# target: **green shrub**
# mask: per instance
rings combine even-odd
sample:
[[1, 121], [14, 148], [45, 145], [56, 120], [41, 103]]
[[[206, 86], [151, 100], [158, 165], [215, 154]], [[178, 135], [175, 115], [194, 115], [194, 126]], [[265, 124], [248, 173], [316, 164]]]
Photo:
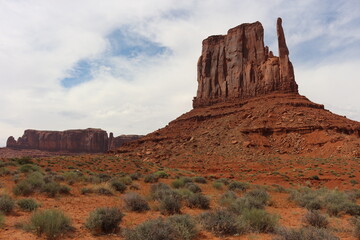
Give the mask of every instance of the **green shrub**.
[[175, 189], [181, 188], [185, 186], [185, 184], [182, 179], [175, 179], [171, 184], [173, 188], [177, 188]]
[[60, 184], [56, 182], [48, 182], [50, 183], [46, 183], [43, 188], [42, 191], [47, 194], [48, 197], [55, 197], [59, 192], [60, 188]]
[[0, 195], [0, 212], [7, 214], [11, 212], [13, 210], [15, 203], [15, 202], [9, 195], [3, 194], [5, 195]]
[[196, 224], [194, 220], [188, 215], [174, 215], [167, 218], [166, 222], [168, 222], [174, 229], [176, 233], [174, 234], [178, 237], [175, 239], [189, 240], [194, 239], [198, 233], [198, 229], [196, 228]]
[[123, 182], [119, 180], [114, 180], [110, 182], [110, 186], [116, 191], [121, 192], [119, 193], [124, 193], [127, 188], [126, 184]]
[[82, 195], [87, 195], [85, 194], [93, 193], [94, 192], [92, 188], [88, 188], [84, 187], [83, 189], [82, 187], [80, 191]]
[[100, 195], [110, 196], [114, 195], [110, 188], [106, 186], [100, 186], [95, 188], [95, 193], [99, 194]]
[[209, 209], [210, 207], [210, 202], [209, 198], [204, 195], [201, 193], [196, 193], [187, 197], [186, 202], [188, 207], [193, 208], [205, 209]]
[[339, 238], [330, 233], [327, 229], [310, 227], [305, 227], [307, 228], [302, 228], [297, 230], [295, 229], [291, 229], [281, 228], [277, 230], [277, 232], [278, 236], [273, 239], [276, 240], [339, 240]]
[[10, 173], [12, 172], [5, 167], [1, 167], [0, 170], [0, 176], [4, 176], [12, 174]]
[[43, 187], [45, 183], [44, 181], [44, 177], [42, 173], [38, 172], [33, 172], [29, 174], [26, 179], [27, 182], [30, 183], [33, 188], [33, 189], [37, 189], [39, 190]]
[[146, 200], [141, 196], [136, 193], [129, 193], [124, 196], [125, 207], [132, 211], [139, 212], [143, 212], [149, 210], [150, 208]]
[[48, 239], [54, 239], [72, 228], [70, 219], [61, 211], [56, 209], [49, 209], [45, 210], [36, 212], [31, 216], [30, 221], [28, 228], [36, 232], [37, 235], [40, 236], [44, 233]]
[[216, 235], [218, 236], [231, 235], [238, 233], [238, 226], [237, 222], [236, 215], [226, 210], [217, 210], [215, 211], [202, 213], [199, 215], [199, 219], [202, 226], [205, 230], [212, 232]]
[[258, 232], [265, 233], [274, 232], [277, 226], [278, 222], [278, 217], [274, 215], [267, 213], [265, 210], [253, 208], [251, 209], [247, 209], [244, 211], [239, 219], [239, 224], [244, 228], [241, 230], [245, 231], [249, 230], [253, 232]]
[[249, 184], [244, 182], [236, 182], [238, 181], [230, 183], [228, 189], [232, 191], [238, 190], [241, 191], [245, 191], [249, 188]]
[[306, 213], [303, 220], [305, 224], [318, 228], [325, 228], [327, 227], [329, 223], [326, 216], [325, 216], [321, 214], [317, 211], [310, 211]]
[[356, 239], [360, 239], [360, 218], [353, 218], [351, 222], [353, 223], [354, 227], [354, 229], [353, 234]]
[[33, 164], [33, 162], [31, 158], [32, 157], [26, 156], [24, 157], [11, 159], [14, 160], [17, 164], [21, 165], [28, 164]]
[[159, 208], [161, 213], [165, 215], [177, 214], [180, 213], [181, 207], [181, 198], [179, 195], [175, 194], [167, 194], [169, 195], [165, 195], [160, 201], [160, 203]]
[[214, 181], [212, 184], [213, 188], [217, 189], [218, 190], [222, 190], [224, 186], [224, 184], [223, 183], [218, 181]]
[[141, 176], [141, 174], [137, 172], [135, 173], [133, 173], [129, 175], [132, 180], [138, 180]]
[[152, 174], [148, 174], [150, 175], [146, 175], [144, 178], [144, 182], [147, 183], [153, 183], [158, 182], [158, 177]]
[[203, 177], [194, 177], [194, 182], [202, 184], [206, 184], [207, 182], [207, 180]]
[[20, 172], [25, 173], [33, 172], [41, 170], [40, 169], [40, 167], [36, 165], [32, 164], [25, 164], [21, 166], [20, 165], [19, 170]]
[[65, 180], [70, 184], [72, 184], [79, 181], [82, 175], [82, 173], [73, 171], [71, 171], [63, 173], [64, 180]]
[[133, 229], [130, 230], [126, 230], [124, 235], [126, 240], [175, 240], [182, 239], [177, 237], [176, 229], [167, 221], [162, 220], [164, 219], [159, 218], [155, 219], [149, 220], [140, 224]]
[[94, 234], [107, 234], [116, 232], [119, 228], [119, 224], [124, 216], [118, 208], [110, 207], [100, 207], [102, 208], [98, 208], [91, 212], [87, 220], [86, 221], [85, 226]]
[[170, 188], [170, 186], [164, 183], [159, 183], [151, 185], [150, 190], [150, 194], [152, 198], [152, 199], [156, 200], [160, 200], [165, 197], [165, 196], [170, 194], [171, 195], [176, 193]]
[[189, 183], [185, 184], [185, 187], [191, 191], [191, 192], [196, 193], [202, 192], [201, 188], [197, 185], [193, 183]]
[[250, 202], [256, 202], [256, 204], [254, 203], [252, 204], [259, 206], [256, 208], [261, 208], [268, 204], [270, 197], [266, 190], [262, 189], [255, 189], [250, 191], [245, 194], [244, 198], [247, 198]]
[[13, 189], [13, 193], [17, 196], [21, 195], [22, 196], [27, 196], [31, 195], [34, 191], [34, 189], [32, 185], [27, 181], [26, 180], [22, 180], [15, 185]]
[[169, 174], [163, 171], [158, 171], [153, 174], [158, 178], [168, 178], [169, 176]]
[[21, 199], [17, 201], [17, 205], [24, 211], [32, 211], [36, 210], [40, 205], [33, 199], [29, 198], [27, 199]]
[[238, 198], [236, 194], [232, 191], [228, 191], [221, 195], [221, 196], [219, 200], [220, 205], [226, 207], [228, 207], [235, 202], [236, 199]]
[[1, 213], [0, 214], [0, 229], [2, 227], [5, 220], [5, 216]]

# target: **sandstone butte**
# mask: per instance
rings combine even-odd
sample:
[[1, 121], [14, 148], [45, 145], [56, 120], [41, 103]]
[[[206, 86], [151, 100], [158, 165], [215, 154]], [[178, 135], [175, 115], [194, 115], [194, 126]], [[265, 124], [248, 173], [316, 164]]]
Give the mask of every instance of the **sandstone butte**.
[[298, 86], [295, 81], [294, 70], [289, 58], [289, 51], [287, 47], [281, 18], [277, 19], [278, 57], [264, 45], [264, 30], [260, 22], [242, 24], [229, 30], [226, 35], [210, 36], [202, 42], [202, 53], [199, 59], [197, 76], [198, 86], [197, 94], [193, 101], [193, 109], [174, 120], [165, 127], [147, 135], [139, 140], [122, 145], [118, 150], [118, 154], [151, 162], [160, 163], [164, 166], [188, 168], [196, 170], [197, 166], [211, 174], [211, 167], [214, 172], [224, 169], [224, 164], [254, 159], [275, 157], [285, 159], [291, 157], [360, 157], [360, 123], [332, 113], [325, 109], [323, 105], [314, 103], [298, 93]]
[[7, 141], [7, 148], [18, 149], [33, 149], [45, 151], [60, 152], [78, 152], [101, 153], [113, 150], [119, 147], [124, 143], [138, 139], [141, 135], [121, 135], [115, 138], [111, 132], [109, 138], [106, 131], [100, 129], [88, 128], [89, 129], [84, 129], [60, 131], [25, 130], [23, 136], [15, 140], [13, 136], [10, 136]]

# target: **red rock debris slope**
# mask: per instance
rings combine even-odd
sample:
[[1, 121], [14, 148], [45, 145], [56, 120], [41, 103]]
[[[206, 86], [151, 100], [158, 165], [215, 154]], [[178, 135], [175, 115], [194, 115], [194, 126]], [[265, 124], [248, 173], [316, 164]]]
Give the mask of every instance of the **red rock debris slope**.
[[[167, 126], [136, 141], [124, 145], [117, 150], [120, 154], [173, 167], [210, 168], [210, 165], [219, 167], [229, 161], [251, 161], [251, 159], [275, 156], [299, 156], [322, 157], [338, 156], [345, 157], [360, 157], [360, 123], [332, 113], [319, 104], [314, 103], [298, 93], [293, 70], [280, 19], [278, 19], [277, 28], [279, 47], [279, 57], [274, 56], [263, 43], [263, 29], [261, 23], [243, 24], [230, 30], [226, 36], [211, 36], [203, 41], [203, 49], [198, 65], [198, 90], [193, 102], [194, 109], [171, 122]], [[206, 164], [194, 164], [201, 162]]]

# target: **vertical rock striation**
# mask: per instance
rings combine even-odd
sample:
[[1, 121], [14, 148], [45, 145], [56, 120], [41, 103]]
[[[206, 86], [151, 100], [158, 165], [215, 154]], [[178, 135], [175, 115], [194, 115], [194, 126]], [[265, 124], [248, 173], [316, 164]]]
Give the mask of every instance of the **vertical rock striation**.
[[204, 106], [231, 99], [243, 99], [258, 96], [277, 91], [285, 93], [289, 92], [298, 93], [298, 87], [295, 81], [293, 67], [289, 59], [289, 52], [287, 47], [283, 30], [281, 17], [277, 19], [277, 30], [279, 49], [279, 57], [274, 56], [267, 46], [264, 46], [264, 31], [260, 22], [248, 24], [242, 24], [229, 30], [227, 35], [219, 35], [211, 36], [204, 40], [202, 44], [202, 54], [198, 61], [198, 86], [197, 95], [193, 101], [193, 108]]

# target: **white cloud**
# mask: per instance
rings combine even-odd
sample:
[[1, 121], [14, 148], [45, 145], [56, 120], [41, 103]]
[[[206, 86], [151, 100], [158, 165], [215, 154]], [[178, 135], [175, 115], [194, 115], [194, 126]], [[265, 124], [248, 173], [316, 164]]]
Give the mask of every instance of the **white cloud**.
[[[282, 16], [290, 52], [306, 42], [310, 43], [322, 37], [327, 41], [322, 47], [323, 52], [331, 52], [331, 58], [327, 59], [327, 55], [321, 56], [319, 63], [309, 67], [301, 57], [301, 50], [290, 56], [295, 64], [295, 71], [301, 92], [313, 100], [339, 110], [341, 114], [360, 120], [360, 102], [355, 89], [359, 86], [356, 68], [360, 62], [360, 57], [355, 54], [351, 54], [351, 59], [334, 64], [334, 59], [346, 59], [347, 53], [358, 51], [360, 39], [360, 4], [359, 0], [339, 1], [326, 1], [308, 0], [288, 1], [246, 0], [242, 1], [230, 0], [189, 1], [161, 0], [154, 1], [76, 0], [49, 1], [33, 0], [21, 1], [1, 0], [0, 5], [0, 99], [1, 103], [0, 126], [0, 146], [4, 145], [8, 135], [19, 137], [26, 128], [59, 130], [92, 127], [99, 127], [117, 134], [136, 133], [144, 134], [162, 127], [181, 114], [191, 109], [192, 98], [196, 93], [196, 63], [201, 50], [201, 41], [209, 35], [225, 34], [228, 29], [244, 22], [261, 21], [265, 27], [265, 42], [276, 52], [275, 31], [276, 17]], [[168, 54], [132, 58], [103, 56], [109, 49], [108, 34], [123, 27], [170, 50]], [[86, 59], [101, 59], [105, 57], [111, 65], [97, 69], [93, 79], [68, 89], [61, 87], [61, 80], [69, 75], [78, 61]]]

